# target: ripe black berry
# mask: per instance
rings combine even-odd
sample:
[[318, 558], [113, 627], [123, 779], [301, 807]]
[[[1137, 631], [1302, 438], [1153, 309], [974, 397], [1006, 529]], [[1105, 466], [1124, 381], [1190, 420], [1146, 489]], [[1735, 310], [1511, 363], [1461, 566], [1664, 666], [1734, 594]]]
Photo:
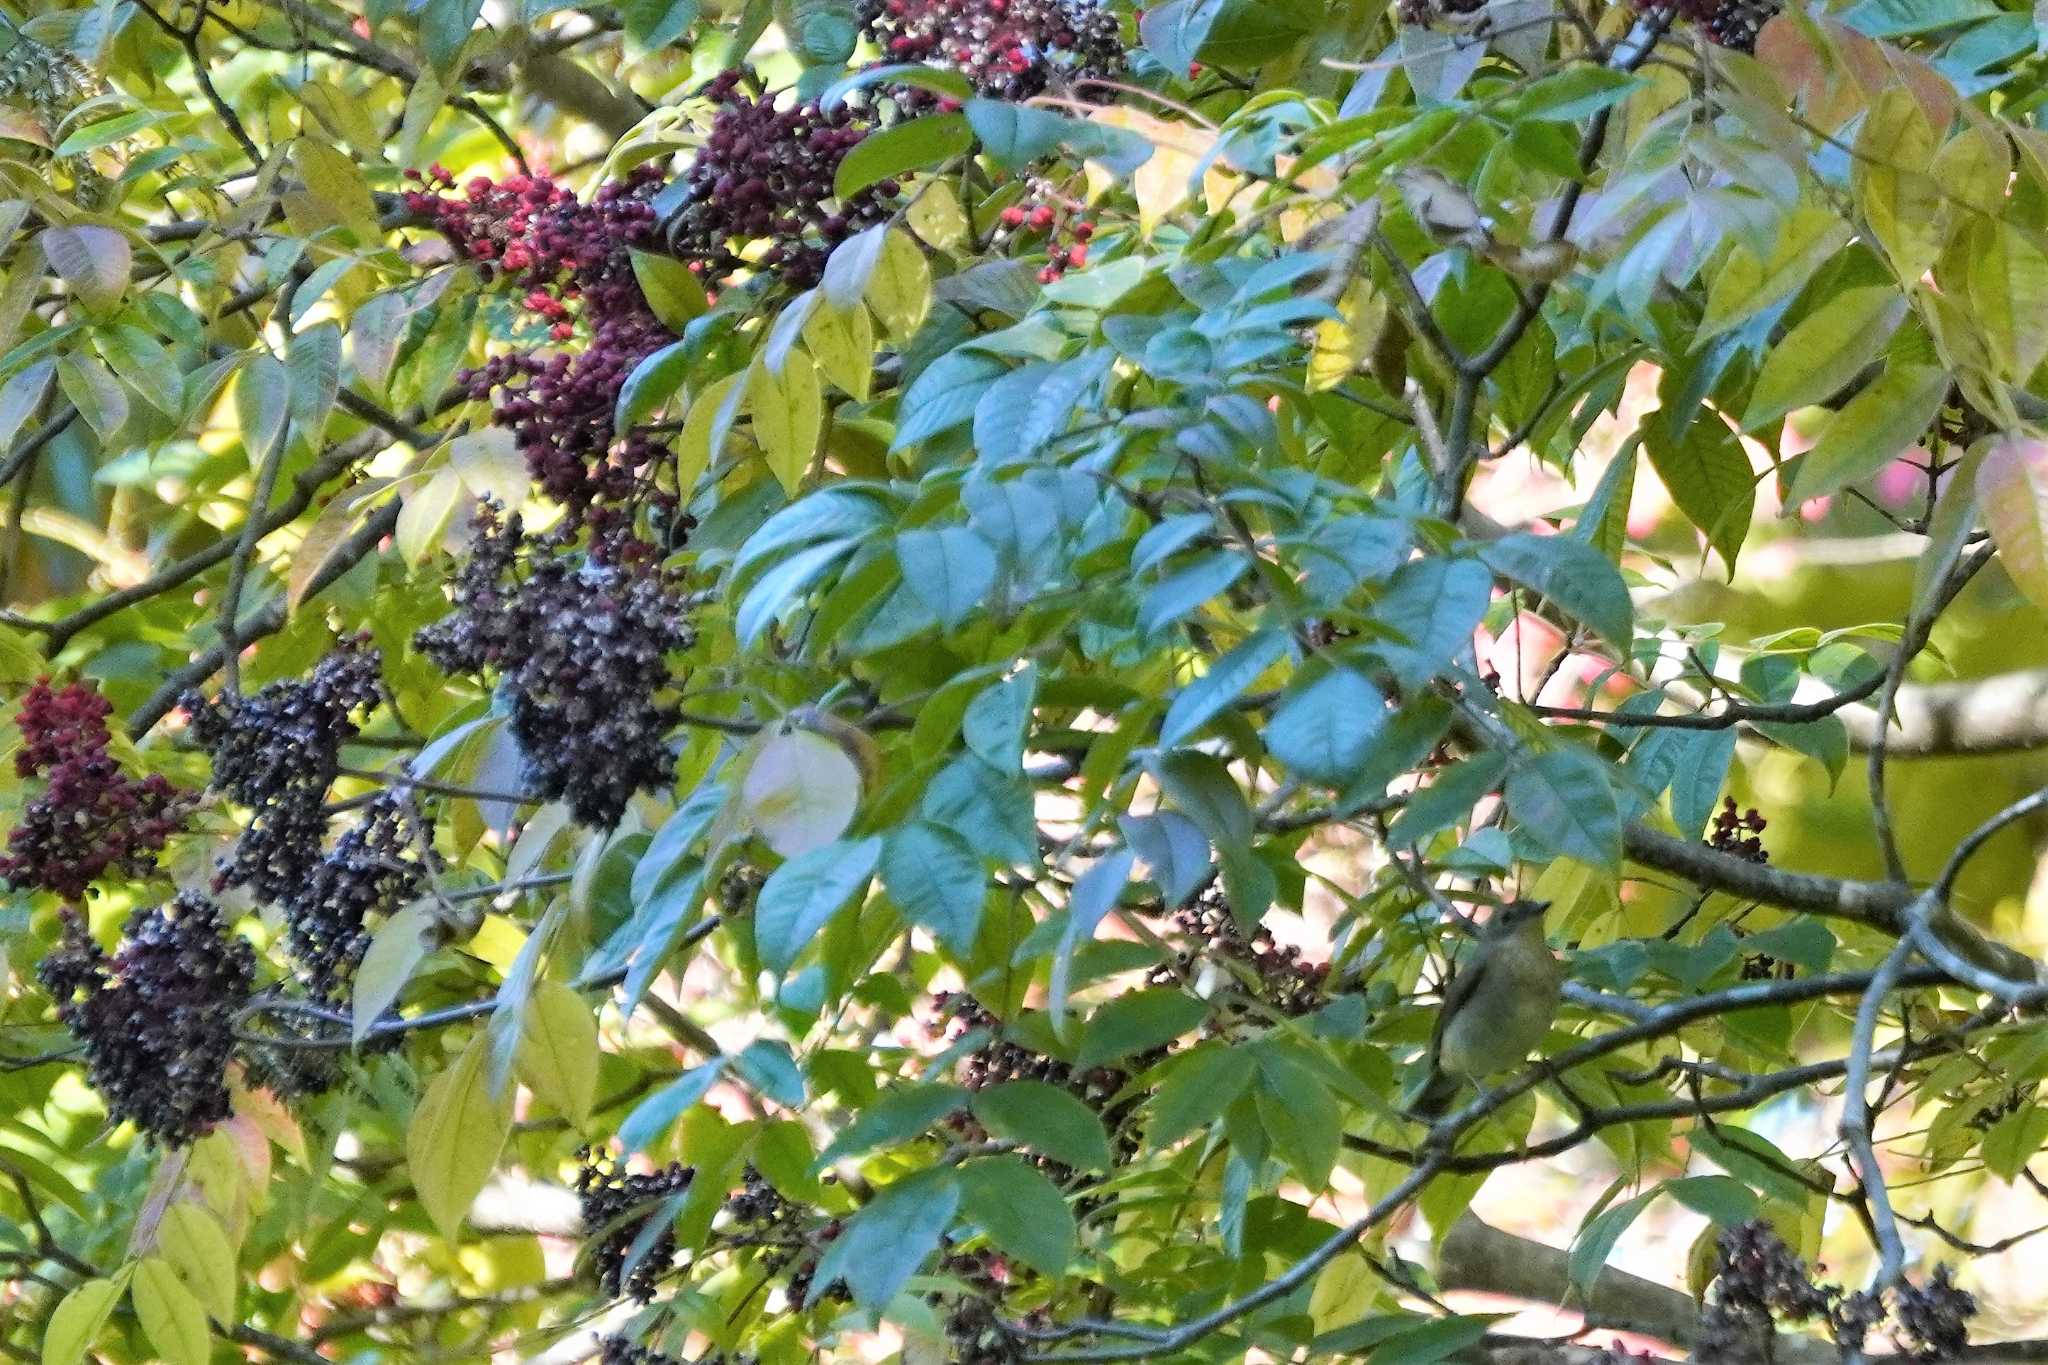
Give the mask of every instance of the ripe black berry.
[[[1021, 101], [1044, 92], [1053, 81], [1113, 76], [1123, 68], [1124, 55], [1116, 15], [1094, 0], [864, 0], [860, 12], [864, 34], [881, 49], [886, 62], [919, 62], [961, 72], [979, 95]], [[904, 108], [915, 111], [941, 102], [927, 91], [903, 89], [890, 92]]]
[[583, 1224], [589, 1239], [588, 1255], [604, 1291], [614, 1297], [629, 1295], [643, 1303], [652, 1301], [660, 1279], [672, 1268], [678, 1250], [672, 1229], [663, 1229], [630, 1272], [625, 1265], [627, 1255], [641, 1235], [648, 1217], [665, 1216], [658, 1206], [670, 1196], [687, 1191], [695, 1176], [694, 1169], [675, 1163], [651, 1174], [624, 1174], [609, 1157], [585, 1147], [580, 1154], [584, 1162], [574, 1182], [580, 1198]]

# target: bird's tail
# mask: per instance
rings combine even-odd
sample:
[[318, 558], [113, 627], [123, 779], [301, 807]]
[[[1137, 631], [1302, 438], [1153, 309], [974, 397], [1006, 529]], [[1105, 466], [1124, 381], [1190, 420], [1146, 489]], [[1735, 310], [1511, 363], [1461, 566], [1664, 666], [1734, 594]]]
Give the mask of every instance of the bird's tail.
[[1407, 1107], [1408, 1114], [1419, 1119], [1434, 1121], [1448, 1112], [1463, 1085], [1459, 1079], [1432, 1065], [1422, 1085]]

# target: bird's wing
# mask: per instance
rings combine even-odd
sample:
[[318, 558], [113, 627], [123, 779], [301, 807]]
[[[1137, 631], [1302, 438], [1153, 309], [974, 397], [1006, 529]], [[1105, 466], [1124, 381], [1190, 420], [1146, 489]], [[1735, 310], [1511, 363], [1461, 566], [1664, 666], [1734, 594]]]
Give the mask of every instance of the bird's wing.
[[1486, 973], [1488, 954], [1481, 949], [1475, 949], [1463, 958], [1444, 990], [1444, 996], [1432, 1034], [1429, 1053], [1432, 1064], [1440, 1058], [1443, 1037], [1452, 1019], [1476, 994]]

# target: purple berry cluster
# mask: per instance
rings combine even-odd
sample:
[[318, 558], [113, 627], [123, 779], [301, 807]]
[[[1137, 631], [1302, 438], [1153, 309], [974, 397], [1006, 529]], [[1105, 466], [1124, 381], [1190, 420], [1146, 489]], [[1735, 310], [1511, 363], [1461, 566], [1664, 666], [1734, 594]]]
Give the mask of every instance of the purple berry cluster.
[[408, 793], [392, 787], [372, 798], [355, 824], [345, 831], [283, 900], [287, 952], [301, 970], [307, 992], [317, 1000], [340, 1001], [370, 942], [372, 916], [390, 916], [419, 894], [437, 865], [431, 850], [431, 830]]
[[652, 201], [661, 184], [659, 168], [649, 163], [598, 189], [587, 204], [547, 175], [516, 175], [499, 182], [474, 177], [457, 195], [452, 177], [441, 167], [410, 173], [420, 186], [405, 195], [409, 211], [441, 232], [458, 251], [493, 276], [502, 273], [555, 346], [505, 351], [461, 377], [472, 399], [495, 398], [494, 423], [513, 432], [537, 484], [581, 515], [595, 504], [622, 502], [644, 483], [646, 471], [665, 453], [661, 442], [645, 434], [614, 431], [618, 390], [642, 359], [676, 339], [651, 309], [634, 272], [630, 252], [657, 246], [657, 216]]
[[1006, 1324], [1001, 1311], [1015, 1272], [1005, 1258], [991, 1250], [950, 1253], [941, 1258], [938, 1271], [960, 1283], [959, 1291], [934, 1293], [928, 1297], [934, 1307], [943, 1310], [949, 1360], [958, 1365], [1016, 1365], [1023, 1360], [1027, 1342]]
[[[816, 102], [779, 103], [775, 93], [752, 96], [741, 88], [751, 73], [731, 69], [710, 81], [702, 94], [719, 105], [703, 149], [676, 188], [681, 200], [662, 226], [671, 251], [714, 283], [743, 268], [766, 270], [795, 289], [816, 284], [832, 248], [863, 229], [886, 220], [901, 185], [887, 178], [841, 202], [833, 191], [839, 164], [876, 126], [867, 115], [847, 104], [828, 111]], [[766, 244], [757, 255], [743, 257], [742, 250], [753, 242]]]
[[[1678, 0], [1668, 6], [1678, 18], [1689, 21], [1713, 43], [1735, 51], [1754, 52], [1762, 27], [1783, 8], [1782, 0]], [[1662, 9], [1667, 7], [1666, 0], [1654, 0], [1650, 4], [1639, 0], [1640, 7], [1646, 9]]]
[[599, 1365], [690, 1365], [688, 1362], [633, 1342], [620, 1335], [610, 1335], [601, 1339], [599, 1345]]
[[676, 723], [675, 709], [658, 698], [672, 680], [666, 657], [694, 640], [682, 603], [653, 564], [648, 548], [633, 542], [605, 542], [588, 555], [539, 546], [517, 578], [524, 533], [518, 516], [501, 521], [494, 509], [479, 509], [475, 547], [457, 579], [454, 612], [418, 633], [417, 646], [448, 673], [497, 672], [511, 700], [511, 727], [523, 750], [530, 785], [544, 799], [566, 798], [578, 820], [594, 829], [614, 826], [636, 791], [660, 789], [672, 780], [674, 759], [665, 735]]
[[1173, 985], [1199, 969], [1204, 960], [1217, 962], [1231, 972], [1238, 987], [1284, 1015], [1297, 1016], [1312, 1013], [1326, 1002], [1327, 964], [1304, 961], [1298, 949], [1279, 944], [1263, 924], [1248, 936], [1238, 923], [1219, 884], [1213, 882], [1192, 901], [1174, 912], [1173, 919], [1183, 943], [1172, 964], [1159, 964], [1147, 977], [1151, 985]]
[[44, 778], [44, 789], [27, 804], [8, 841], [8, 853], [0, 859], [0, 877], [16, 888], [37, 887], [75, 899], [108, 870], [139, 877], [151, 872], [168, 837], [182, 826], [191, 804], [190, 795], [159, 775], [130, 779], [108, 751], [110, 703], [90, 683], [78, 682], [54, 689], [46, 677], [34, 684], [24, 698], [16, 719], [22, 743], [15, 756], [15, 774], [25, 779]]
[[[864, 0], [859, 14], [864, 34], [881, 49], [886, 61], [923, 63], [961, 72], [978, 95], [1021, 101], [1044, 92], [1055, 80], [1113, 76], [1123, 68], [1124, 52], [1116, 16], [1096, 0]], [[918, 90], [891, 92], [908, 109], [958, 107], [953, 101]]]
[[662, 1230], [630, 1271], [624, 1262], [652, 1216], [661, 1216], [658, 1206], [669, 1197], [687, 1191], [695, 1177], [695, 1169], [674, 1163], [647, 1175], [624, 1173], [608, 1155], [586, 1147], [577, 1153], [582, 1163], [574, 1184], [580, 1199], [583, 1225], [590, 1240], [588, 1255], [603, 1290], [614, 1298], [627, 1295], [642, 1303], [651, 1302], [661, 1278], [673, 1267], [678, 1248], [672, 1228]]
[[1756, 864], [1768, 864], [1769, 856], [1761, 841], [1761, 835], [1768, 826], [1767, 821], [1756, 808], [1740, 810], [1732, 797], [1724, 797], [1707, 841], [1712, 848]]
[[249, 823], [233, 851], [221, 864], [219, 884], [247, 886], [261, 899], [286, 902], [302, 892], [313, 867], [318, 861], [328, 818], [323, 804], [339, 772], [341, 747], [360, 732], [355, 717], [379, 702], [381, 658], [364, 633], [344, 640], [317, 665], [306, 680], [272, 683], [251, 698], [229, 693], [211, 701], [194, 692], [183, 700], [193, 735], [212, 757], [213, 786], [250, 811]]
[[56, 1000], [58, 1017], [85, 1046], [89, 1078], [115, 1118], [131, 1121], [155, 1143], [174, 1147], [201, 1137], [233, 1112], [224, 1074], [235, 1049], [232, 1016], [250, 999], [256, 956], [247, 941], [231, 933], [217, 906], [205, 897], [185, 893], [166, 905], [140, 908], [129, 918], [118, 950], [110, 957], [94, 940], [76, 911], [64, 911], [63, 941], [40, 962], [38, 976]]

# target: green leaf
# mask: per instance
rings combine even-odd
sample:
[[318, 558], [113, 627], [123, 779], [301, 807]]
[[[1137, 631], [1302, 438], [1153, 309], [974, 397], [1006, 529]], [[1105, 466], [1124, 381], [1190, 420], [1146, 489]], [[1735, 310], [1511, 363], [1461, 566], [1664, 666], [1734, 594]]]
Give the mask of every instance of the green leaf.
[[2048, 1109], [2035, 1105], [2027, 1105], [2011, 1113], [2001, 1116], [1984, 1135], [1981, 1150], [1986, 1167], [2003, 1181], [2015, 1181], [2027, 1166], [2048, 1144]]
[[1156, 884], [1167, 907], [1179, 907], [1208, 880], [1213, 864], [1210, 846], [1200, 827], [1177, 811], [1161, 810], [1141, 816], [1120, 816], [1119, 823], [1130, 846], [1145, 863], [1148, 878]]
[[1617, 868], [1620, 862], [1622, 819], [1606, 764], [1589, 751], [1573, 746], [1542, 753], [1512, 768], [1505, 787], [1506, 806], [1524, 833], [1552, 852], [1599, 868]]
[[705, 289], [695, 273], [682, 261], [666, 254], [630, 249], [630, 260], [635, 277], [650, 307], [662, 324], [680, 335], [690, 322], [707, 312], [710, 305]]
[[95, 340], [101, 355], [114, 370], [150, 404], [166, 416], [176, 419], [183, 415], [183, 376], [171, 354], [155, 337], [132, 325], [118, 324], [95, 331]]
[[334, 322], [322, 322], [289, 338], [285, 364], [289, 373], [290, 412], [297, 425], [299, 440], [314, 444], [321, 440], [338, 394], [343, 337], [339, 327]]
[[614, 425], [619, 432], [628, 432], [640, 426], [683, 391], [692, 361], [685, 342], [678, 341], [655, 351], [644, 358], [635, 366], [619, 389], [615, 408]]
[[1115, 1164], [1107, 1132], [1097, 1112], [1065, 1090], [1038, 1080], [1017, 1080], [975, 1093], [972, 1109], [982, 1126], [998, 1137], [1025, 1144], [1046, 1157], [1081, 1171], [1107, 1171]]
[[846, 1222], [842, 1232], [821, 1257], [804, 1305], [811, 1306], [836, 1280], [843, 1279], [859, 1307], [878, 1312], [892, 1301], [939, 1243], [960, 1204], [961, 1193], [954, 1171], [930, 1171], [896, 1181]]
[[509, 1090], [494, 1096], [488, 1073], [488, 1035], [479, 1032], [455, 1062], [430, 1081], [407, 1129], [406, 1147], [409, 1170], [420, 1201], [447, 1242], [457, 1242], [466, 1213], [494, 1169], [512, 1120], [512, 1096]]
[[1514, 107], [1514, 116], [1520, 119], [1544, 122], [1577, 123], [1621, 101], [1643, 84], [1642, 78], [1595, 64], [1573, 63], [1563, 70], [1538, 80], [1525, 91]]
[[1248, 848], [1253, 830], [1252, 813], [1242, 790], [1225, 765], [1211, 754], [1194, 750], [1177, 750], [1148, 760], [1148, 768], [1174, 806], [1196, 824], [1220, 849]]
[[1491, 601], [1492, 577], [1485, 565], [1475, 560], [1433, 556], [1407, 563], [1395, 573], [1371, 610], [1374, 621], [1395, 633], [1401, 643], [1377, 640], [1370, 646], [1402, 684], [1412, 687], [1428, 681], [1449, 663], [1472, 648], [1473, 635]]
[[1193, 1030], [1208, 1015], [1205, 1002], [1176, 989], [1154, 988], [1127, 993], [1102, 1006], [1091, 1016], [1076, 1055], [1076, 1065], [1085, 1068], [1102, 1066], [1164, 1046]]
[[116, 1279], [99, 1278], [84, 1280], [69, 1291], [52, 1311], [43, 1337], [41, 1360], [44, 1365], [79, 1365], [105, 1325], [126, 1285], [126, 1274]]
[[923, 1135], [937, 1123], [968, 1106], [968, 1093], [956, 1086], [935, 1084], [903, 1084], [870, 1101], [838, 1134], [813, 1165], [820, 1171], [836, 1162]]
[[685, 1073], [644, 1100], [620, 1123], [617, 1135], [624, 1153], [629, 1155], [647, 1150], [670, 1130], [684, 1113], [703, 1099], [724, 1073], [728, 1058], [715, 1057]]
[[1907, 301], [1894, 287], [1883, 285], [1850, 289], [1831, 296], [1785, 335], [1766, 357], [1742, 419], [1743, 428], [1751, 431], [1797, 408], [1820, 402], [1848, 384], [1877, 355], [1905, 315]]
[[1644, 443], [1652, 464], [1681, 512], [1706, 536], [1710, 545], [1720, 552], [1731, 573], [1748, 532], [1755, 500], [1755, 479], [1748, 456], [1736, 435], [1719, 416], [1703, 411], [1674, 436], [1662, 421], [1649, 421]]
[[1075, 883], [1068, 900], [1066, 922], [1055, 950], [1047, 987], [1048, 1011], [1057, 1032], [1063, 1029], [1067, 1007], [1073, 959], [1080, 946], [1092, 940], [1096, 928], [1114, 906], [1127, 885], [1136, 857], [1129, 848], [1119, 848], [1096, 861]]
[[515, 1067], [521, 1080], [537, 1096], [580, 1128], [587, 1123], [595, 1098], [600, 1054], [596, 1014], [569, 985], [546, 978], [535, 983], [524, 1014]]
[[807, 1096], [802, 1073], [787, 1045], [776, 1040], [762, 1039], [748, 1045], [733, 1057], [733, 1067], [747, 1084], [763, 1095], [786, 1108], [799, 1109], [805, 1104]]
[[132, 269], [132, 251], [127, 237], [115, 229], [94, 225], [49, 227], [38, 238], [45, 260], [90, 312], [102, 313], [112, 308], [126, 293]]
[[2037, 607], [2048, 610], [2048, 441], [2029, 436], [2008, 435], [1992, 441], [1983, 451], [1976, 473], [1977, 499], [2007, 574]]
[[1783, 507], [1787, 515], [1808, 499], [1825, 496], [1878, 473], [1924, 437], [1950, 391], [1951, 376], [1939, 366], [1893, 364], [1828, 420], [1812, 449], [1797, 459]]
[[72, 352], [59, 357], [57, 374], [60, 390], [103, 442], [111, 440], [127, 421], [131, 409], [126, 390], [99, 360], [87, 354]]
[[1043, 1275], [1058, 1281], [1073, 1258], [1077, 1244], [1077, 1226], [1065, 1198], [1048, 1177], [1017, 1156], [1002, 1156], [967, 1163], [960, 1168], [959, 1181], [966, 1215], [980, 1225], [998, 1247]]
[[1180, 691], [1170, 706], [1160, 729], [1159, 744], [1169, 747], [1179, 745], [1230, 706], [1290, 650], [1289, 636], [1282, 630], [1264, 630], [1253, 635], [1215, 661], [1208, 671]]
[[1615, 1246], [1635, 1220], [1657, 1196], [1658, 1191], [1653, 1189], [1606, 1208], [1584, 1225], [1574, 1240], [1568, 1256], [1568, 1268], [1571, 1281], [1583, 1293], [1591, 1289], [1603, 1270]]
[[1387, 842], [1394, 847], [1414, 847], [1442, 830], [1468, 818], [1478, 801], [1495, 791], [1508, 764], [1505, 755], [1491, 750], [1475, 754], [1438, 771], [1430, 784], [1413, 794], [1387, 830]]
[[626, 0], [619, 8], [628, 36], [641, 47], [651, 50], [667, 47], [683, 35], [698, 18], [700, 11], [700, 0]]
[[1353, 669], [1338, 665], [1308, 679], [1297, 679], [1272, 712], [1264, 736], [1268, 751], [1299, 776], [1340, 787], [1354, 778], [1387, 720], [1386, 699], [1370, 681]]
[[352, 1000], [352, 1041], [358, 1045], [396, 999], [418, 965], [433, 948], [428, 935], [434, 923], [432, 902], [424, 899], [411, 903], [389, 917], [375, 932], [354, 977]]
[[1804, 204], [1793, 210], [1774, 239], [1770, 256], [1761, 260], [1745, 245], [1736, 245], [1713, 280], [1708, 292], [1706, 312], [1693, 336], [1695, 347], [1771, 307], [1786, 300], [1803, 287], [1822, 263], [1839, 251], [1850, 236], [1850, 228], [1830, 209], [1814, 204]]
[[841, 160], [834, 177], [834, 196], [844, 201], [882, 180], [900, 177], [907, 172], [932, 168], [969, 150], [974, 137], [965, 113], [955, 112], [913, 118], [865, 137]]
[[1151, 1120], [1145, 1129], [1148, 1146], [1155, 1151], [1168, 1147], [1197, 1129], [1220, 1118], [1226, 1109], [1250, 1086], [1257, 1069], [1256, 1053], [1244, 1047], [1211, 1042], [1180, 1056], [1170, 1067], [1163, 1083], [1147, 1105]]
[[999, 566], [993, 549], [979, 533], [968, 527], [919, 528], [901, 532], [896, 536], [896, 551], [906, 585], [931, 610], [945, 629], [953, 630], [983, 606], [996, 580]]
[[131, 1300], [145, 1335], [165, 1365], [207, 1365], [211, 1354], [210, 1332], [205, 1310], [168, 1262], [158, 1257], [147, 1257], [137, 1265], [131, 1289]]
[[1600, 633], [1624, 655], [1631, 649], [1634, 630], [1633, 607], [1626, 582], [1613, 562], [1587, 544], [1567, 537], [1515, 533], [1484, 545], [1480, 556], [1495, 571], [1546, 598]]
[[240, 1281], [235, 1253], [218, 1217], [197, 1203], [177, 1202], [165, 1210], [157, 1230], [156, 1249], [208, 1314], [224, 1323], [235, 1319], [235, 1304]]
[[1666, 1182], [1661, 1188], [1680, 1203], [1710, 1219], [1718, 1226], [1725, 1228], [1737, 1226], [1757, 1218], [1760, 1212], [1759, 1199], [1750, 1188], [1734, 1178], [1724, 1175], [1706, 1175], [1679, 1178]]
[[1312, 1193], [1327, 1188], [1338, 1157], [1345, 1115], [1326, 1084], [1303, 1063], [1277, 1045], [1259, 1049], [1257, 1105], [1263, 1126], [1275, 1149]]
[[1235, 550], [1216, 550], [1167, 578], [1149, 592], [1139, 608], [1138, 623], [1141, 632], [1150, 636], [1188, 618], [1202, 606], [1234, 585], [1251, 568], [1248, 560]]
[[929, 930], [949, 950], [963, 958], [972, 951], [981, 922], [989, 879], [980, 859], [961, 837], [942, 826], [916, 821], [888, 834], [880, 860], [880, 874], [890, 898], [912, 922]]
[[784, 974], [830, 918], [868, 886], [880, 853], [882, 841], [873, 837], [850, 841], [837, 841], [799, 855], [775, 870], [760, 890], [755, 909], [755, 940], [764, 965], [777, 974]]

